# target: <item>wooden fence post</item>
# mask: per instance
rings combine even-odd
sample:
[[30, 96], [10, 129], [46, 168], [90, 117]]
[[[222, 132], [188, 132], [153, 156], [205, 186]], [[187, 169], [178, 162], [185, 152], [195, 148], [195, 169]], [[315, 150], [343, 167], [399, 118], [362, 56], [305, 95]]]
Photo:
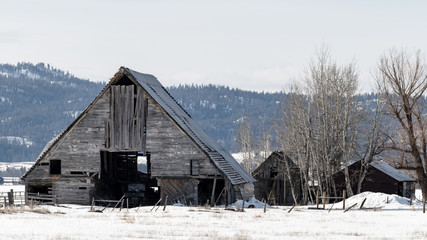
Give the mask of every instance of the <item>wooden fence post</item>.
[[124, 202], [124, 197], [121, 201], [120, 208], [120, 212], [122, 210]]
[[216, 185], [217, 180], [216, 175], [213, 182], [213, 186], [211, 195], [210, 206], [213, 207], [215, 203], [214, 201], [215, 199], [214, 197]]
[[242, 198], [242, 207], [241, 211], [244, 212], [245, 203], [243, 202], [245, 202]]
[[163, 211], [165, 211], [168, 199], [168, 195], [166, 195], [166, 197], [164, 205]]
[[266, 201], [264, 199], [264, 213], [266, 213]]
[[423, 199], [423, 213], [425, 213], [426, 204], [426, 200], [424, 197]]
[[91, 207], [90, 211], [93, 212], [94, 208], [94, 203], [95, 199], [93, 196], [92, 201]]
[[323, 192], [322, 196], [323, 195], [322, 201], [323, 205], [323, 209], [325, 209], [326, 201], [326, 192]]
[[14, 205], [14, 201], [13, 190], [12, 188], [8, 194], [9, 206], [10, 206]]
[[319, 206], [318, 208], [319, 204], [319, 190], [317, 190], [316, 193], [316, 207], [318, 210]]
[[345, 209], [345, 205], [346, 195], [346, 190], [343, 190], [343, 209]]

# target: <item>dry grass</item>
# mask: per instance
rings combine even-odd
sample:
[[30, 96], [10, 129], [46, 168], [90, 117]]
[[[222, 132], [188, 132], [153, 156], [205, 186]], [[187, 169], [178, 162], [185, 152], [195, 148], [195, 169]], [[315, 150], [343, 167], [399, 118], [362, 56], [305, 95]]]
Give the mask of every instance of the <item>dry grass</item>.
[[124, 222], [131, 224], [134, 224], [135, 222], [135, 216], [127, 214], [129, 213], [127, 212], [125, 212], [121, 218]]
[[42, 207], [38, 208], [32, 208], [24, 210], [27, 212], [30, 212], [42, 214], [48, 214], [52, 213], [46, 208]]
[[61, 235], [57, 235], [52, 239], [57, 240], [71, 240], [76, 239], [78, 238], [73, 238], [68, 236], [64, 236], [60, 234]]
[[0, 213], [7, 214], [17, 213], [21, 213], [25, 211], [24, 210], [22, 207], [10, 206], [11, 207], [6, 207], [0, 210]]
[[[21, 213], [28, 212], [38, 213], [43, 214], [47, 214], [51, 213], [48, 209], [43, 207], [39, 207], [35, 208], [35, 207], [30, 208], [22, 206], [11, 206], [7, 207], [0, 209], [0, 213], [5, 214]], [[60, 214], [58, 213], [64, 214], [64, 213], [57, 211], [59, 212], [54, 212], [58, 214]]]

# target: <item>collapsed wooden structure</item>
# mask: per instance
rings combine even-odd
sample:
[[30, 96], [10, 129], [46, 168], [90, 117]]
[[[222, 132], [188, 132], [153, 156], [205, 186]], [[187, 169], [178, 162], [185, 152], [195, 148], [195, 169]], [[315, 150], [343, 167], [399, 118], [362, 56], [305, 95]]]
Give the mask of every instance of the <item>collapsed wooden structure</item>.
[[[370, 163], [364, 180], [361, 187], [361, 192], [367, 191], [376, 192], [380, 192], [388, 194], [395, 194], [401, 196], [410, 198], [414, 196], [415, 192], [415, 186], [417, 181], [399, 170], [394, 168], [383, 161], [376, 161], [371, 163]], [[348, 166], [349, 171], [350, 181], [352, 184], [352, 189], [353, 193], [357, 193], [357, 184], [361, 170], [361, 161], [357, 161]], [[342, 170], [333, 175], [337, 192], [341, 192], [346, 189], [345, 182], [344, 171]]]
[[[254, 188], [255, 198], [260, 199], [265, 199], [269, 204], [278, 205], [291, 205], [295, 204], [295, 200], [300, 201], [302, 192], [301, 187], [301, 180], [299, 167], [287, 156], [280, 152], [275, 151], [255, 170], [253, 172], [253, 177], [257, 180], [254, 184]], [[291, 192], [294, 191], [295, 199]]]
[[[160, 198], [183, 202], [190, 204], [205, 204], [209, 199], [225, 203], [253, 196], [253, 178], [239, 164], [236, 160], [203, 130], [175, 100], [154, 76], [137, 72], [122, 66], [115, 75], [88, 107], [81, 113], [69, 127], [48, 143], [31, 168], [22, 176], [28, 193], [51, 194], [57, 196], [56, 203], [68, 203], [89, 204], [92, 198], [103, 199], [120, 199], [124, 194], [132, 205], [152, 204]], [[146, 164], [146, 171], [138, 171], [138, 162]]]

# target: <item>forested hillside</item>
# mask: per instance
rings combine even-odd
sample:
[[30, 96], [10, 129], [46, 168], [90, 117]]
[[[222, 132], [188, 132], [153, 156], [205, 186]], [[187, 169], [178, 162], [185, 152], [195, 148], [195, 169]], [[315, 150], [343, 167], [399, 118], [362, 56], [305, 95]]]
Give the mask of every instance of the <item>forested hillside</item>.
[[[74, 77], [72, 74], [59, 70], [42, 63], [35, 65], [28, 63], [20, 63], [16, 65], [0, 64], [0, 153], [0, 162], [34, 161], [48, 141], [66, 128], [88, 105], [102, 89], [106, 83], [96, 83]], [[254, 131], [260, 131], [259, 125], [271, 127], [281, 115], [280, 104], [287, 96], [280, 93], [268, 93], [245, 91], [222, 86], [208, 85], [204, 86], [190, 85], [181, 85], [166, 88], [171, 94], [207, 132], [228, 150], [234, 152], [240, 150], [235, 140], [236, 130], [243, 119], [249, 120]], [[363, 104], [370, 104], [376, 95], [364, 95], [359, 97]], [[272, 148], [276, 147], [272, 143]]]
[[271, 125], [280, 113], [280, 104], [284, 97], [282, 93], [263, 93], [233, 89], [223, 86], [205, 85], [207, 86], [185, 85], [179, 85], [181, 86], [168, 88], [172, 96], [189, 112], [192, 117], [196, 119], [209, 134], [220, 142], [224, 147], [230, 151], [237, 151], [239, 150], [235, 140], [235, 131], [239, 125], [240, 121], [245, 118], [250, 120], [251, 125], [255, 126], [262, 123], [266, 125]]
[[93, 99], [105, 84], [91, 82], [87, 80], [78, 79], [71, 74], [51, 67], [42, 63], [35, 65], [28, 63], [19, 63], [16, 65], [0, 64], [0, 161], [8, 162], [23, 161], [31, 161], [35, 159], [41, 151], [47, 142], [67, 127]]

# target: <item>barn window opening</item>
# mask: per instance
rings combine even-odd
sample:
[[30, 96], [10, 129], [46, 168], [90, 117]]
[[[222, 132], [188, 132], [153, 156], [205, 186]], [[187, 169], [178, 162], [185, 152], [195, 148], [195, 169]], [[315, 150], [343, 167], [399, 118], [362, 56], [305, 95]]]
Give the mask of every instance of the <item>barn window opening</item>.
[[138, 171], [143, 173], [147, 173], [147, 157], [145, 156], [138, 156], [137, 159], [137, 169]]
[[61, 174], [61, 160], [55, 159], [54, 160], [50, 160], [50, 174]]

